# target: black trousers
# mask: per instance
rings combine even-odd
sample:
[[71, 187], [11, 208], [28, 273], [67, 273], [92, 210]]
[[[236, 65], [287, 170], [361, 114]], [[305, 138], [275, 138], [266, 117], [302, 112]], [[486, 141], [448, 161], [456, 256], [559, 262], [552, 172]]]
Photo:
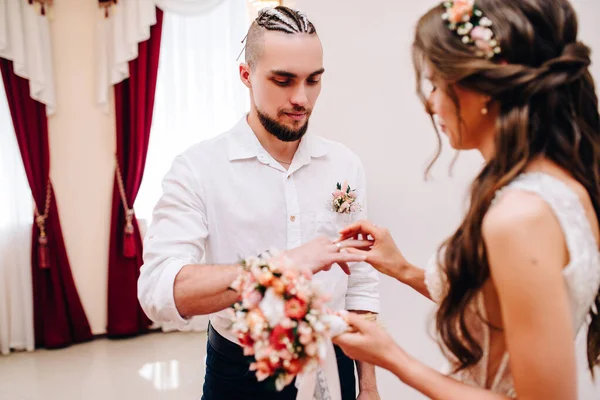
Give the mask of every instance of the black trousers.
[[[220, 335], [209, 325], [208, 334], [206, 368], [202, 400], [295, 400], [298, 392], [293, 382], [280, 392], [275, 391], [272, 383], [267, 381], [258, 382], [254, 372], [248, 369], [249, 364], [248, 358], [244, 356], [242, 348], [236, 344], [231, 342]], [[335, 350], [338, 366], [342, 396], [342, 400], [356, 400], [355, 362], [347, 356], [336, 345]]]

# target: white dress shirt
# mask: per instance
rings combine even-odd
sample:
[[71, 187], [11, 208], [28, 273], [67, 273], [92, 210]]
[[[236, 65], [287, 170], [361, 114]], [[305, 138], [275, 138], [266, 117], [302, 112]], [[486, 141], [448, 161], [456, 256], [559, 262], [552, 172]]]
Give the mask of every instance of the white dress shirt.
[[[138, 297], [144, 311], [153, 321], [174, 322], [182, 329], [188, 321], [180, 316], [174, 301], [173, 290], [175, 278], [183, 266], [190, 264], [236, 264], [243, 258], [261, 253], [272, 248], [283, 250], [297, 247], [321, 235], [335, 239], [340, 229], [352, 222], [366, 217], [366, 186], [364, 170], [358, 156], [341, 144], [308, 134], [301, 141], [288, 171], [284, 168], [263, 148], [244, 117], [233, 129], [213, 139], [197, 144], [176, 158], [163, 183], [163, 194], [156, 206], [144, 243], [144, 261], [138, 283]], [[378, 273], [367, 263], [355, 263], [351, 265], [352, 274], [348, 276], [336, 265], [330, 271], [317, 273], [313, 278], [333, 297], [328, 306], [334, 309], [360, 310], [379, 312]], [[331, 198], [337, 182], [347, 181], [356, 194], [363, 210], [350, 214], [340, 214], [331, 209]], [[211, 324], [221, 335], [234, 342], [239, 342], [229, 330], [230, 322], [225, 311], [210, 315]]]

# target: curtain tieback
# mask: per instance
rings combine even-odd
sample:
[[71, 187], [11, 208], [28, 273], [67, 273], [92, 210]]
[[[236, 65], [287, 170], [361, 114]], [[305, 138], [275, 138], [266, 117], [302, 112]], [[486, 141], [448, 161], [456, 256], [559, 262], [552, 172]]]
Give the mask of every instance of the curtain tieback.
[[44, 214], [40, 214], [36, 203], [34, 211], [35, 213], [35, 222], [39, 229], [38, 244], [38, 264], [39, 268], [44, 269], [50, 268], [50, 261], [48, 245], [48, 239], [46, 233], [45, 224], [48, 217], [52, 196], [52, 187], [50, 179], [49, 177], [46, 186], [46, 192]]
[[137, 254], [135, 241], [133, 220], [135, 216], [133, 208], [129, 207], [125, 190], [122, 174], [118, 160], [116, 157], [116, 166], [117, 182], [122, 204], [125, 214], [124, 239], [123, 240], [123, 255], [127, 258], [134, 258]]

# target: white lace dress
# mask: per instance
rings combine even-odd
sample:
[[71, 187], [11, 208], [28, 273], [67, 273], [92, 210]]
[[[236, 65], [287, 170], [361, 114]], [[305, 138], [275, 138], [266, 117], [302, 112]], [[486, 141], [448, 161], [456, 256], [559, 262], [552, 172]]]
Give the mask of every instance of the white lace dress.
[[[549, 175], [538, 173], [528, 173], [520, 176], [496, 194], [496, 201], [506, 190], [519, 190], [531, 192], [541, 197], [552, 208], [562, 228], [571, 260], [563, 271], [570, 302], [573, 327], [576, 333], [585, 325], [586, 317], [594, 301], [600, 286], [600, 253], [590, 224], [577, 194], [563, 182]], [[488, 383], [488, 370], [490, 351], [490, 327], [472, 313], [474, 317], [470, 319], [470, 330], [483, 349], [483, 357], [477, 365], [455, 374], [450, 374], [453, 365], [452, 357], [448, 357], [447, 372], [456, 379], [466, 383], [512, 397], [516, 397], [509, 362], [509, 354], [505, 351], [494, 377]], [[438, 303], [444, 294], [445, 286], [445, 278], [436, 262], [437, 257], [433, 257], [426, 269], [425, 281], [433, 300]], [[472, 305], [472, 311], [480, 313], [484, 320], [487, 320], [483, 296], [481, 291]]]

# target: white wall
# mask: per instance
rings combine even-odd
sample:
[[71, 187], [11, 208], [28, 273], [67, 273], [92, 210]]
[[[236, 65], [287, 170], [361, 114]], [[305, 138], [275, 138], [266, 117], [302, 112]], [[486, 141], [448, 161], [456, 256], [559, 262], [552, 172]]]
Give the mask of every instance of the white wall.
[[[407, 258], [418, 265], [424, 265], [441, 241], [456, 228], [465, 206], [466, 188], [483, 162], [477, 153], [462, 153], [451, 178], [448, 177], [447, 168], [453, 154], [446, 147], [443, 158], [434, 169], [434, 181], [423, 181], [423, 171], [436, 146], [435, 134], [421, 104], [415, 94], [414, 75], [410, 54], [413, 31], [419, 16], [439, 1], [425, 0], [419, 2], [393, 1], [366, 2], [361, 0], [330, 1], [314, 0], [297, 0], [297, 8], [306, 12], [316, 25], [325, 49], [325, 67], [324, 88], [312, 121], [312, 129], [327, 137], [343, 142], [359, 154], [365, 165], [368, 181], [370, 218], [379, 224], [389, 227]], [[428, 301], [393, 280], [384, 278], [381, 285], [382, 317], [388, 329], [402, 346], [419, 359], [434, 367], [439, 367], [442, 362], [441, 354], [427, 332], [433, 309]], [[600, 81], [600, 30], [596, 21], [600, 13], [600, 2], [595, 0], [578, 1], [582, 38], [596, 50], [593, 73]], [[385, 371], [378, 371], [382, 399], [419, 399], [424, 398]], [[580, 399], [600, 398], [600, 389], [593, 391], [588, 376], [583, 374]]]
[[95, 25], [101, 15], [96, 1], [62, 0], [53, 3], [51, 29], [58, 108], [56, 114], [49, 119], [49, 134], [51, 158], [51, 177], [54, 185], [64, 237], [76, 285], [94, 334], [100, 334], [106, 331], [108, 245], [114, 169], [114, 155], [116, 147], [114, 115], [111, 105], [110, 112], [106, 113], [96, 105], [95, 60]]

